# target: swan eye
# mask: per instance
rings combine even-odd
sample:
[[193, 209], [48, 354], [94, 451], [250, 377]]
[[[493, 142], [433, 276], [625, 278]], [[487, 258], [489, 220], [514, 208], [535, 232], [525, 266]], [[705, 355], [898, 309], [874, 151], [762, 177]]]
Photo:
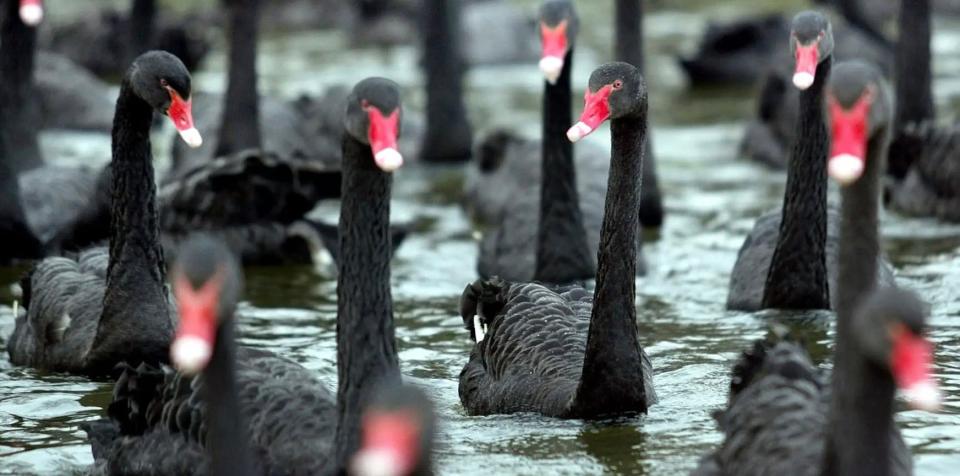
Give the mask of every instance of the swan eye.
[[165, 79], [164, 78], [160, 78], [160, 85], [165, 88], [169, 87], [168, 81]]
[[623, 82], [622, 81], [618, 79], [613, 82], [612, 87], [614, 90], [618, 90], [622, 88], [623, 84]]
[[362, 99], [361, 102], [361, 106], [362, 110], [366, 111], [369, 110], [370, 106], [370, 105], [367, 99]]

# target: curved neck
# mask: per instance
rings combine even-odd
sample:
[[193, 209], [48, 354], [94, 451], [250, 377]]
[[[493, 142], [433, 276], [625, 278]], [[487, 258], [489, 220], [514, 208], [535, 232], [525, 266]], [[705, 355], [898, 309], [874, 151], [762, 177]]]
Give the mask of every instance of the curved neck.
[[832, 58], [828, 57], [818, 65], [814, 84], [800, 95], [798, 129], [789, 161], [786, 187], [778, 239], [767, 275], [762, 303], [764, 308], [797, 309], [830, 309], [830, 302], [826, 266], [827, 213], [827, 176], [826, 169], [829, 141], [825, 122], [824, 99], [824, 88], [831, 70]]
[[566, 137], [566, 131], [573, 122], [571, 107], [571, 77], [573, 50], [566, 53], [563, 69], [555, 85], [546, 82], [543, 106], [542, 159], [541, 163], [542, 171], [537, 249], [534, 279], [546, 283], [567, 284], [592, 278], [596, 272], [586, 237], [577, 189], [573, 145]]
[[616, 0], [616, 17], [615, 36], [616, 60], [630, 63], [643, 72], [644, 68], [643, 35], [643, 9], [642, 0]]
[[460, 2], [453, 0], [427, 0], [421, 21], [423, 30], [423, 62], [425, 73], [426, 101], [426, 128], [420, 154], [427, 160], [438, 161], [460, 161], [468, 159], [472, 152], [472, 133], [464, 103], [463, 74], [466, 68], [460, 45]]
[[211, 457], [211, 475], [222, 475], [251, 476], [256, 473], [249, 442], [246, 422], [240, 409], [236, 379], [235, 330], [231, 317], [220, 317], [222, 324], [218, 327], [213, 354], [203, 376], [203, 394], [207, 404], [207, 426], [206, 447]]
[[112, 163], [111, 231], [107, 283], [101, 327], [114, 318], [122, 320], [128, 325], [135, 326], [136, 317], [155, 311], [166, 313], [166, 295], [164, 283], [164, 260], [159, 238], [156, 189], [149, 136], [153, 111], [150, 105], [135, 95], [129, 82], [129, 77], [125, 77], [121, 85], [115, 113], [112, 134]]
[[637, 212], [640, 199], [640, 182], [647, 124], [645, 106], [637, 116], [611, 120], [612, 152], [599, 252], [595, 291], [581, 378], [574, 402], [574, 410], [601, 407], [612, 413], [646, 411], [646, 403], [641, 352], [637, 334], [635, 303], [635, 289], [637, 246], [639, 235], [639, 221]]
[[229, 13], [229, 64], [227, 92], [224, 98], [223, 113], [215, 156], [227, 155], [244, 149], [261, 147], [261, 138], [259, 124], [259, 101], [257, 89], [257, 69], [256, 65], [259, 0], [225, 0]]
[[156, 0], [134, 0], [132, 4], [129, 24], [131, 29], [130, 32], [130, 55], [129, 62], [132, 62], [135, 58], [149, 50], [154, 32], [154, 27], [156, 15]]
[[[892, 418], [892, 382], [864, 358], [858, 350], [852, 323], [854, 312], [860, 302], [876, 286], [880, 241], [878, 236], [879, 212], [880, 172], [884, 167], [889, 138], [887, 129], [872, 137], [868, 145], [867, 163], [863, 176], [855, 183], [842, 189], [836, 309], [836, 342], [832, 383], [830, 464], [837, 474], [859, 474], [859, 470], [850, 470], [868, 460], [885, 463], [890, 460], [880, 458], [877, 452], [889, 447], [889, 429], [884, 433], [875, 433], [878, 426], [888, 427]], [[862, 474], [883, 474], [883, 472], [866, 472]]]
[[895, 89], [897, 105], [895, 123], [898, 130], [910, 123], [933, 119], [935, 114], [932, 92], [931, 55], [931, 24], [929, 0], [902, 0], [899, 19], [899, 39], [896, 46], [896, 68]]
[[2, 24], [0, 24], [0, 77], [4, 83], [0, 90], [0, 133], [5, 134], [6, 156], [13, 171], [17, 173], [43, 165], [38, 143], [37, 133], [40, 126], [33, 82], [33, 77], [36, 47], [36, 29], [26, 25], [21, 21], [19, 13], [19, 0], [6, 0]]
[[359, 447], [361, 411], [370, 399], [373, 388], [384, 380], [399, 380], [399, 367], [395, 341], [390, 278], [391, 241], [389, 226], [392, 176], [376, 167], [370, 147], [345, 133], [343, 141], [342, 192], [340, 222], [337, 335], [338, 393], [338, 422], [336, 438], [336, 462], [343, 469]]

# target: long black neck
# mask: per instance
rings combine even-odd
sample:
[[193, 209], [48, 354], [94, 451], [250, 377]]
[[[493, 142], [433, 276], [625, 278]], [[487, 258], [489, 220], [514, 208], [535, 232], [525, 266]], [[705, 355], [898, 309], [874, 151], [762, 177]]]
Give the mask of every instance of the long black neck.
[[0, 90], [0, 132], [4, 133], [7, 151], [6, 156], [13, 171], [17, 173], [43, 165], [38, 143], [37, 134], [40, 125], [33, 82], [33, 76], [36, 46], [36, 29], [23, 23], [19, 14], [19, 2], [15, 0], [6, 0], [2, 25], [0, 25], [0, 76], [2, 83]]
[[131, 13], [129, 22], [130, 32], [130, 39], [129, 58], [130, 62], [141, 54], [149, 50], [151, 45], [154, 33], [156, 14], [156, 0], [134, 0], [131, 9]]
[[389, 227], [392, 176], [376, 167], [369, 144], [364, 145], [345, 132], [343, 140], [342, 193], [340, 222], [337, 337], [338, 375], [338, 403], [339, 413], [336, 440], [336, 460], [342, 469], [359, 447], [361, 411], [370, 400], [373, 387], [385, 380], [399, 380], [399, 369], [395, 338], [390, 280], [391, 239]]
[[100, 352], [107, 352], [126, 347], [131, 357], [143, 353], [144, 357], [165, 356], [169, 353], [161, 349], [169, 344], [157, 339], [144, 339], [157, 345], [158, 349], [136, 348], [136, 341], [129, 336], [157, 336], [153, 332], [172, 333], [164, 283], [165, 277], [163, 253], [159, 239], [158, 219], [154, 173], [149, 135], [153, 110], [151, 106], [135, 94], [128, 75], [122, 82], [116, 107], [112, 135], [112, 164], [111, 231], [106, 289], [98, 333], [94, 346]]
[[572, 123], [571, 98], [571, 77], [573, 52], [572, 47], [566, 54], [563, 68], [555, 85], [545, 81], [545, 93], [543, 102], [542, 173], [537, 249], [534, 279], [546, 283], [564, 284], [591, 279], [595, 273], [593, 258], [587, 243], [577, 188], [573, 145], [566, 137], [566, 131]]
[[615, 37], [616, 60], [630, 63], [639, 69], [642, 73], [644, 69], [643, 30], [643, 6], [641, 0], [617, 0], [615, 18]]
[[931, 51], [930, 43], [931, 37], [930, 0], [902, 0], [899, 21], [900, 36], [896, 48], [896, 113], [895, 124], [898, 130], [910, 123], [933, 119], [935, 114], [932, 92]]
[[612, 413], [646, 410], [646, 402], [641, 353], [637, 332], [635, 306], [636, 248], [639, 232], [639, 221], [637, 213], [640, 197], [639, 189], [647, 125], [646, 104], [636, 116], [611, 120], [612, 150], [610, 170], [602, 228], [593, 305], [581, 378], [573, 406], [580, 413], [587, 413], [588, 407], [601, 408]]
[[426, 130], [421, 148], [421, 156], [427, 161], [446, 162], [464, 161], [470, 158], [472, 150], [472, 130], [468, 119], [464, 102], [463, 77], [465, 65], [460, 44], [460, 3], [456, 0], [426, 0], [422, 21], [424, 56], [423, 60], [426, 76]]
[[15, 259], [32, 259], [42, 257], [42, 246], [28, 226], [21, 203], [18, 177], [6, 159], [3, 134], [0, 134], [0, 236], [3, 236], [4, 245], [0, 251], [0, 265], [6, 265]]
[[826, 267], [827, 209], [827, 179], [826, 168], [829, 142], [825, 123], [824, 88], [831, 69], [832, 57], [827, 57], [817, 67], [814, 84], [799, 95], [800, 111], [798, 129], [789, 162], [785, 194], [778, 240], [767, 275], [762, 303], [764, 308], [798, 309], [830, 309], [830, 301]]
[[207, 426], [206, 447], [211, 457], [211, 474], [219, 476], [235, 475], [242, 476], [257, 474], [250, 448], [246, 422], [240, 410], [235, 364], [236, 360], [234, 323], [228, 316], [229, 322], [223, 322], [218, 328], [213, 354], [203, 376], [204, 398], [207, 404]]
[[259, 126], [259, 111], [257, 85], [257, 69], [256, 65], [259, 0], [226, 0], [230, 15], [229, 38], [229, 66], [227, 92], [224, 98], [223, 116], [219, 134], [216, 156], [227, 155], [244, 149], [261, 147], [261, 138]]
[[[872, 137], [868, 145], [866, 168], [861, 179], [841, 190], [841, 219], [838, 272], [836, 342], [834, 369], [832, 382], [831, 427], [828, 467], [833, 469], [833, 474], [885, 474], [878, 466], [876, 471], [866, 471], [865, 464], [881, 466], [889, 461], [881, 451], [889, 451], [889, 426], [891, 426], [893, 385], [883, 373], [868, 362], [858, 350], [853, 328], [854, 311], [876, 284], [880, 243], [878, 234], [879, 218], [880, 171], [884, 169], [889, 131], [884, 130]], [[878, 433], [878, 427], [886, 428], [886, 432]]]

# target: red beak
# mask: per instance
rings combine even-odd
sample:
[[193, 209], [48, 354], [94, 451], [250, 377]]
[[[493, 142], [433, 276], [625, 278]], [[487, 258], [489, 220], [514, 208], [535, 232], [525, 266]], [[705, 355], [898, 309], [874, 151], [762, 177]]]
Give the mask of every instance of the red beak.
[[610, 116], [608, 99], [613, 89], [611, 85], [605, 85], [596, 92], [590, 93], [589, 87], [585, 93], [585, 107], [579, 121], [570, 128], [567, 133], [568, 139], [572, 142], [576, 142], [591, 133]]
[[798, 43], [796, 46], [795, 71], [793, 78], [793, 82], [796, 87], [802, 90], [806, 90], [814, 83], [819, 57], [818, 47], [819, 39], [810, 44], [805, 46]]
[[932, 411], [939, 408], [941, 401], [941, 395], [937, 384], [931, 373], [933, 359], [932, 343], [902, 326], [894, 331], [893, 340], [893, 349], [891, 355], [891, 368], [896, 384], [906, 397], [909, 404], [916, 409]]
[[193, 124], [192, 111], [192, 100], [184, 100], [175, 89], [169, 86], [165, 86], [170, 96], [171, 102], [167, 114], [173, 122], [175, 127], [183, 140], [191, 147], [195, 148], [202, 145], [202, 137]]
[[351, 466], [352, 474], [359, 476], [388, 475], [406, 475], [412, 473], [417, 463], [420, 443], [419, 439], [420, 429], [415, 416], [399, 411], [388, 412], [381, 411], [367, 413], [363, 419], [363, 442], [360, 450], [355, 456]]
[[23, 23], [29, 26], [37, 26], [42, 20], [44, 15], [42, 3], [42, 0], [20, 0], [19, 15]]
[[568, 24], [567, 20], [562, 20], [556, 27], [550, 27], [541, 21], [540, 25], [542, 52], [539, 67], [545, 78], [551, 84], [555, 84], [560, 75], [564, 65], [564, 59], [568, 48], [567, 29]]
[[399, 119], [400, 113], [399, 108], [394, 110], [390, 115], [386, 116], [376, 107], [367, 105], [366, 109], [369, 119], [368, 138], [377, 166], [385, 172], [391, 172], [399, 168], [403, 163], [402, 155], [398, 151], [397, 142], [399, 131]]
[[865, 169], [867, 141], [867, 123], [873, 94], [867, 92], [857, 100], [853, 107], [847, 110], [831, 95], [827, 101], [832, 122], [831, 126], [832, 140], [831, 151], [828, 166], [829, 175], [843, 185], [848, 185], [859, 179]]
[[174, 287], [180, 317], [177, 332], [171, 347], [171, 360], [178, 369], [188, 374], [196, 374], [206, 367], [212, 354], [217, 324], [216, 312], [221, 282], [218, 278], [211, 279], [199, 289], [194, 289], [187, 279], [181, 275], [175, 280]]

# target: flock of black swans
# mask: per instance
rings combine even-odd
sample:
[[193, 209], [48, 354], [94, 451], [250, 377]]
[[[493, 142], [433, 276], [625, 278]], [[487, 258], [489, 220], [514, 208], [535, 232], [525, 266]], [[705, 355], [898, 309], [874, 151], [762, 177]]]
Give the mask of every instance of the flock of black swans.
[[[646, 420], [688, 390], [673, 388], [677, 360], [660, 359], [681, 344], [654, 341], [644, 329], [676, 319], [637, 287], [653, 279], [681, 287], [680, 269], [666, 274], [670, 235], [653, 236], [670, 225], [675, 175], [661, 175], [652, 127], [657, 86], [645, 80], [644, 1], [617, 0], [607, 16], [580, 16], [590, 2], [543, 0], [531, 21], [508, 0], [218, 0], [207, 11], [179, 17], [156, 0], [130, 0], [128, 11], [103, 10], [75, 22], [49, 26], [50, 0], [0, 0], [0, 267], [12, 269], [7, 375], [74, 378], [110, 385], [106, 409], [73, 425], [85, 441], [85, 475], [284, 474], [414, 475], [482, 471], [436, 457], [449, 443], [444, 392], [456, 392], [459, 418], [480, 421], [504, 414], [546, 428], [551, 417], [603, 429]], [[736, 84], [757, 85], [757, 115], [747, 123], [736, 155], [785, 178], [780, 208], [755, 217], [726, 276], [725, 310], [745, 313], [762, 328], [747, 345], [720, 357], [724, 373], [711, 381], [725, 397], [721, 405], [700, 409], [712, 425], [686, 434], [720, 432], [692, 460], [666, 470], [644, 465], [497, 467], [499, 473], [691, 472], [698, 475], [833, 474], [914, 474], [913, 447], [901, 434], [897, 410], [953, 413], [955, 382], [940, 373], [938, 330], [928, 300], [955, 310], [960, 301], [949, 281], [914, 287], [883, 243], [885, 212], [933, 224], [960, 223], [960, 128], [938, 120], [934, 89], [933, 20], [960, 11], [950, 0], [831, 0], [791, 16], [770, 13], [710, 25], [693, 54], [676, 60], [691, 85], [722, 90]], [[464, 291], [442, 298], [449, 318], [431, 331], [469, 344], [455, 348], [457, 373], [440, 389], [422, 384], [427, 370], [407, 371], [418, 350], [398, 343], [402, 315], [418, 304], [395, 300], [397, 257], [431, 225], [390, 219], [406, 177], [437, 174], [456, 174], [454, 195], [477, 258], [448, 253], [437, 258], [470, 280], [419, 285]], [[315, 30], [344, 27], [351, 49], [416, 43], [423, 73], [421, 108], [409, 107], [410, 87], [376, 75], [293, 99], [263, 92], [261, 28]], [[257, 332], [245, 328], [253, 279], [266, 268], [281, 273], [303, 266], [329, 269], [335, 283], [322, 289], [333, 313], [333, 334], [314, 341], [333, 350], [322, 371], [283, 349], [254, 344]], [[479, 119], [465, 78], [469, 68], [519, 63], [541, 79], [539, 135]], [[110, 159], [101, 166], [62, 164], [41, 140], [41, 130], [110, 134]], [[573, 53], [600, 20], [612, 24], [611, 63], [578, 53], [576, 64], [592, 63], [578, 74]], [[200, 91], [203, 64], [221, 42], [226, 49], [223, 94]], [[606, 450], [620, 460], [644, 460], [644, 452], [615, 444]], [[22, 443], [0, 436], [0, 475], [6, 458]], [[11, 474], [50, 472], [49, 466], [10, 465]], [[155, 167], [154, 151], [169, 152], [169, 167]], [[416, 259], [426, 259], [443, 244], [432, 240]], [[509, 102], [489, 108], [496, 115], [513, 115]], [[210, 25], [222, 27], [224, 39], [210, 43]], [[723, 307], [715, 289], [700, 299]]]

